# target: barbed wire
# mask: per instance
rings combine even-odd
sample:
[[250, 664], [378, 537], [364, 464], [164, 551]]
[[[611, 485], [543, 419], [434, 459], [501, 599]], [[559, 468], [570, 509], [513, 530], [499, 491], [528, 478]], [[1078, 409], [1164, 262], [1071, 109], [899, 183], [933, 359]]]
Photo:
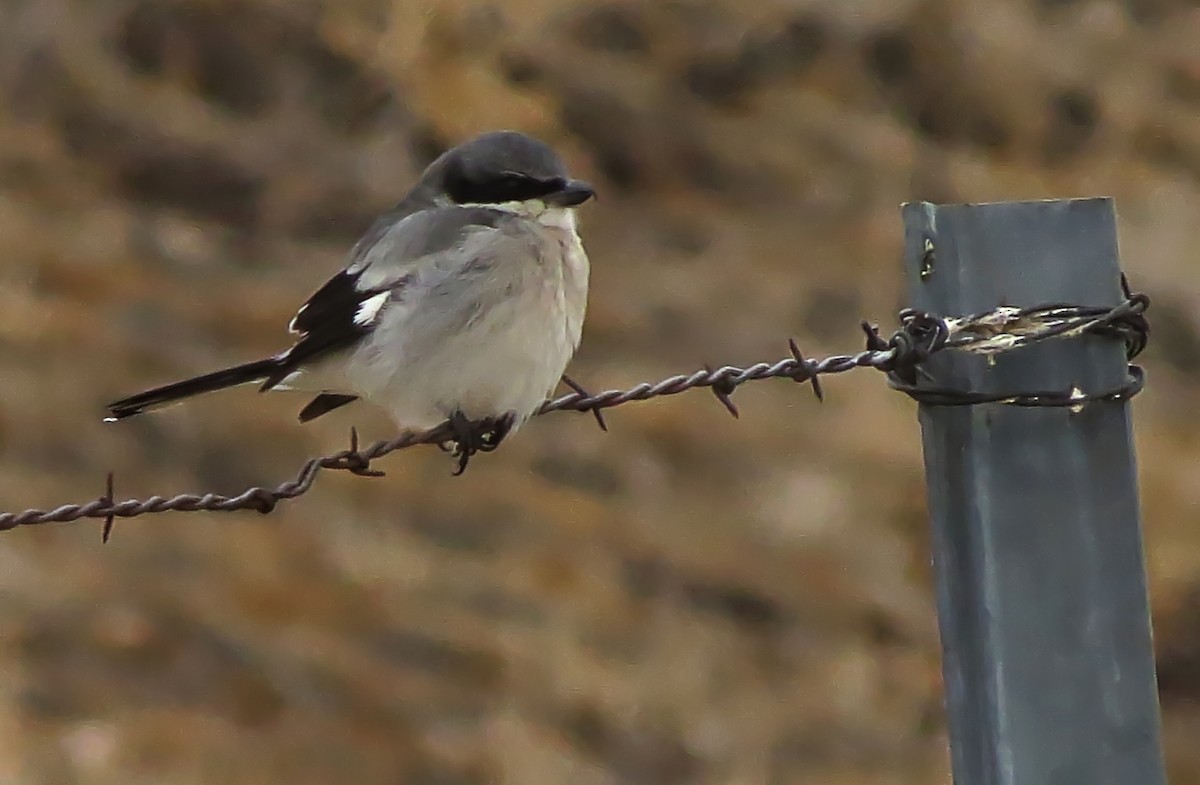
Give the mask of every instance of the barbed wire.
[[[926, 405], [968, 405], [993, 402], [1025, 406], [1079, 406], [1090, 401], [1125, 399], [1139, 392], [1145, 378], [1140, 368], [1130, 364], [1126, 382], [1115, 390], [1088, 393], [1078, 390], [994, 395], [939, 387], [922, 366], [933, 354], [951, 350], [992, 356], [1052, 339], [1091, 333], [1121, 338], [1130, 360], [1143, 350], [1150, 330], [1144, 314], [1150, 304], [1147, 296], [1132, 292], [1122, 277], [1125, 300], [1111, 308], [1052, 303], [1028, 308], [1001, 307], [987, 313], [961, 317], [939, 317], [909, 308], [900, 312], [900, 327], [886, 340], [875, 325], [862, 321], [867, 348], [853, 355], [836, 355], [817, 360], [804, 357], [794, 339], [788, 341], [789, 355], [776, 361], [705, 369], [623, 389], [590, 394], [567, 376], [564, 381], [574, 392], [544, 402], [536, 414], [564, 411], [590, 412], [606, 431], [603, 409], [704, 388], [710, 391], [733, 417], [740, 415], [732, 396], [736, 389], [750, 382], [777, 378], [808, 385], [819, 401], [825, 397], [819, 377], [868, 367], [886, 374], [891, 387]], [[234, 496], [211, 493], [162, 496], [115, 501], [113, 473], [108, 473], [104, 495], [84, 504], [66, 504], [47, 510], [31, 509], [18, 513], [0, 513], [0, 531], [31, 525], [71, 522], [86, 518], [103, 519], [102, 539], [107, 543], [116, 519], [168, 512], [253, 510], [269, 514], [279, 503], [308, 493], [321, 471], [346, 471], [364, 477], [384, 476], [372, 463], [395, 451], [429, 443], [448, 451], [456, 436], [449, 421], [431, 429], [407, 432], [360, 448], [357, 431], [351, 428], [349, 448], [307, 461], [293, 479], [271, 488], [254, 486]]]

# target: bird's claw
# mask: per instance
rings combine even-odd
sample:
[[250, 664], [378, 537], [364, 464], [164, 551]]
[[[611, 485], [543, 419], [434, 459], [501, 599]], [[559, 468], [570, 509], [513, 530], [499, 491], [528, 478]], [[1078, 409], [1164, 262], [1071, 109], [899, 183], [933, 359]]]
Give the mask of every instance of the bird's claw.
[[511, 431], [515, 418], [511, 413], [497, 417], [491, 417], [473, 421], [469, 419], [460, 411], [456, 411], [448, 418], [453, 434], [453, 439], [439, 445], [444, 451], [448, 451], [458, 459], [458, 467], [452, 474], [457, 477], [464, 472], [471, 458], [478, 453], [488, 453], [497, 449], [507, 434]]

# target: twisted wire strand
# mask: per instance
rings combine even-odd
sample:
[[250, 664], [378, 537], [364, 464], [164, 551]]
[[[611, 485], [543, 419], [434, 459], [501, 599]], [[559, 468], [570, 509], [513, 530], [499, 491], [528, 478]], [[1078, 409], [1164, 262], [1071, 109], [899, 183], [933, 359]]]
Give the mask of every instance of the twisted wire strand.
[[[602, 410], [697, 389], [709, 389], [734, 417], [739, 413], [730, 396], [742, 384], [769, 379], [786, 379], [810, 385], [818, 400], [824, 398], [819, 377], [868, 367], [885, 373], [894, 387], [921, 401], [920, 388], [912, 383], [919, 365], [937, 352], [949, 350], [1004, 352], [1046, 340], [1089, 332], [1114, 334], [1123, 339], [1130, 359], [1144, 348], [1149, 328], [1143, 315], [1150, 301], [1144, 295], [1132, 293], [1125, 283], [1125, 301], [1110, 309], [1056, 303], [1021, 309], [1005, 308], [963, 318], [941, 318], [906, 308], [900, 315], [901, 326], [886, 342], [875, 327], [863, 322], [868, 348], [855, 354], [829, 356], [818, 360], [805, 358], [794, 341], [789, 341], [790, 355], [774, 362], [761, 362], [745, 367], [729, 365], [672, 376], [653, 383], [645, 382], [624, 390], [611, 389], [593, 395], [567, 380], [576, 391], [544, 402], [537, 415], [560, 411], [593, 412], [603, 427]], [[189, 493], [118, 501], [114, 498], [112, 473], [108, 475], [105, 494], [87, 503], [0, 513], [0, 531], [31, 525], [71, 522], [86, 518], [104, 519], [103, 539], [107, 542], [115, 519], [169, 512], [254, 510], [264, 514], [273, 511], [278, 503], [307, 494], [322, 470], [343, 471], [374, 478], [384, 473], [372, 468], [372, 462], [393, 452], [422, 444], [436, 444], [444, 449], [455, 437], [448, 422], [423, 431], [411, 431], [359, 448], [357, 432], [352, 429], [349, 448], [306, 461], [294, 478], [271, 488], [254, 486], [234, 496]], [[1057, 396], [1049, 393], [1013, 398], [1019, 405], [1074, 406], [1085, 400], [1130, 396], [1130, 388], [1115, 394]], [[971, 394], [935, 389], [931, 399], [951, 405], [984, 402]]]

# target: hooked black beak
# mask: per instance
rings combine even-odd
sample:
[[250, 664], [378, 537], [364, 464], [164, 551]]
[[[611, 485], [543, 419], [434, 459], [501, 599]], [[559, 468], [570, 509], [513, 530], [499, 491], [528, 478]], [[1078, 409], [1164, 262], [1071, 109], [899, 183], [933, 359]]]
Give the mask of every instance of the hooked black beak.
[[586, 182], [579, 180], [568, 180], [561, 189], [547, 196], [545, 200], [550, 203], [563, 207], [573, 207], [582, 204], [595, 196], [594, 189]]

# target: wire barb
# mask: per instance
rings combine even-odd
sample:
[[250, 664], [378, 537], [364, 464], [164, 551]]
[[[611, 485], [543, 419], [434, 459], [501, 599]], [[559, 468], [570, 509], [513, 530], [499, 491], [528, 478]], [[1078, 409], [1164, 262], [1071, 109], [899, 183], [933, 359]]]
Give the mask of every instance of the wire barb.
[[110, 510], [105, 517], [102, 532], [102, 544], [107, 544], [110, 538], [115, 519], [112, 509], [114, 505], [114, 473], [110, 470], [107, 474], [105, 495], [99, 500], [104, 508]]
[[251, 498], [251, 503], [249, 507], [264, 515], [270, 514], [276, 507], [279, 499], [265, 489], [256, 488]]
[[818, 375], [809, 367], [808, 362], [803, 356], [794, 338], [789, 338], [788, 343], [790, 351], [796, 363], [797, 371], [792, 378], [798, 383], [810, 382], [814, 394], [819, 402], [824, 403], [824, 393]]
[[344, 468], [353, 474], [358, 476], [375, 478], [387, 476], [385, 472], [371, 468], [371, 460], [359, 452], [359, 436], [356, 428], [352, 426], [350, 430], [350, 443], [349, 450], [341, 456], [343, 458]]
[[[987, 313], [964, 317], [939, 317], [908, 308], [900, 313], [900, 326], [887, 341], [869, 321], [860, 323], [867, 342], [864, 350], [852, 355], [835, 355], [816, 360], [803, 357], [795, 340], [788, 340], [789, 355], [775, 362], [704, 369], [621, 390], [608, 390], [592, 395], [565, 375], [563, 380], [574, 392], [542, 403], [537, 415], [558, 411], [592, 412], [600, 426], [607, 430], [601, 410], [706, 387], [735, 418], [739, 415], [731, 394], [744, 383], [775, 378], [810, 383], [817, 400], [825, 399], [818, 377], [867, 367], [886, 373], [889, 385], [926, 405], [972, 405], [985, 403], [1063, 407], [1076, 411], [1088, 401], [1126, 400], [1141, 390], [1145, 379], [1141, 369], [1130, 364], [1127, 379], [1118, 389], [1090, 393], [1079, 390], [996, 394], [950, 389], [939, 385], [923, 364], [933, 355], [946, 350], [988, 355], [1005, 352], [1055, 338], [1072, 338], [1086, 333], [1121, 338], [1130, 360], [1145, 348], [1150, 328], [1145, 316], [1150, 298], [1132, 291], [1122, 276], [1123, 301], [1114, 307], [1091, 307], [1056, 303], [1028, 308], [999, 307]], [[104, 496], [82, 505], [67, 504], [48, 510], [31, 509], [18, 513], [0, 513], [0, 531], [22, 526], [96, 518], [103, 520], [102, 541], [109, 541], [115, 519], [167, 512], [255, 510], [266, 515], [281, 503], [308, 493], [321, 471], [336, 470], [366, 477], [385, 476], [371, 464], [392, 452], [424, 444], [452, 450], [462, 469], [471, 454], [496, 450], [512, 422], [500, 418], [477, 424], [482, 429], [467, 436], [449, 420], [428, 430], [404, 432], [392, 439], [361, 446], [356, 428], [350, 431], [349, 449], [308, 460], [293, 479], [272, 488], [252, 487], [233, 497], [210, 493], [115, 501], [113, 472], [108, 473]]]
[[[561, 378], [564, 384], [571, 388], [574, 392], [585, 397], [589, 397], [590, 393], [569, 376], [564, 373]], [[603, 414], [601, 410], [596, 407], [590, 410], [601, 430], [607, 432], [608, 428]]]
[[727, 377], [713, 370], [710, 364], [705, 364], [705, 369], [711, 377], [710, 390], [733, 418], [738, 419], [740, 415], [739, 411], [731, 396], [736, 389], [736, 385]]
[[867, 351], [885, 351], [887, 348], [887, 342], [883, 340], [880, 335], [878, 327], [866, 320], [862, 320], [859, 325], [866, 337], [866, 347]]

